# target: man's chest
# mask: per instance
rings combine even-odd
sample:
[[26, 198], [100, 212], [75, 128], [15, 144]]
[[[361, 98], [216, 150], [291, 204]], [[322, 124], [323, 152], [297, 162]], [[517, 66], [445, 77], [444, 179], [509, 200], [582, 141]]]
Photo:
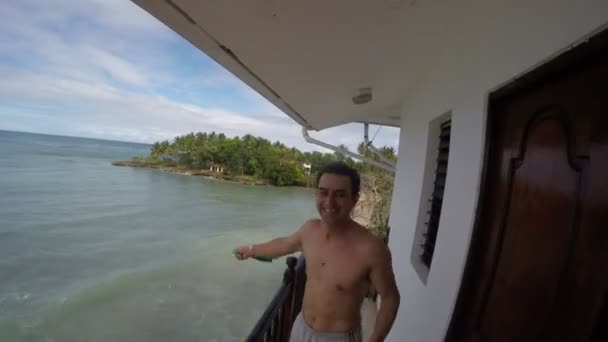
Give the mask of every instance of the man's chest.
[[346, 243], [337, 241], [309, 241], [303, 245], [303, 251], [306, 258], [307, 273], [309, 280], [329, 286], [334, 286], [338, 290], [351, 290], [356, 288], [360, 288], [363, 284], [367, 283], [369, 267], [364, 255], [358, 252], [354, 246], [350, 246]]

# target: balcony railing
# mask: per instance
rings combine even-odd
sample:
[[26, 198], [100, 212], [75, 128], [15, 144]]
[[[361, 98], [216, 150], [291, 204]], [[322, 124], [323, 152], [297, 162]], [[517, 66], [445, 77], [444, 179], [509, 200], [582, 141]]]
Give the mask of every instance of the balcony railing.
[[293, 323], [301, 309], [306, 279], [306, 268], [304, 256], [298, 258], [292, 257], [288, 257], [286, 261], [287, 267], [284, 273], [282, 283], [277, 292], [246, 340], [248, 342], [279, 342], [288, 341]]

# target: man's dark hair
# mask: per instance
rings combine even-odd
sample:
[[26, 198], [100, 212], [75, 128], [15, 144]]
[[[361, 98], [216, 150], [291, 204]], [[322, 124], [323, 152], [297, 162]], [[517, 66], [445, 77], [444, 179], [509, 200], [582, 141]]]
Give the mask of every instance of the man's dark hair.
[[318, 186], [321, 176], [326, 173], [349, 177], [351, 185], [351, 192], [354, 199], [358, 198], [360, 190], [360, 176], [357, 170], [353, 168], [342, 162], [333, 162], [326, 165], [318, 172], [316, 182], [317, 186]]

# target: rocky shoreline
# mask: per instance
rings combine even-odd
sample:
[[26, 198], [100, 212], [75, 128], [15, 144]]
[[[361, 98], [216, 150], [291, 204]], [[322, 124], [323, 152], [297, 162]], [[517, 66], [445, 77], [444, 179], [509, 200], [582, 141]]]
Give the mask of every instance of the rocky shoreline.
[[113, 161], [111, 165], [126, 167], [143, 167], [155, 169], [166, 172], [176, 173], [194, 176], [201, 176], [231, 182], [248, 185], [270, 185], [269, 182], [248, 176], [233, 176], [211, 171], [204, 169], [195, 169], [185, 168], [174, 165], [169, 165], [165, 164], [134, 160], [129, 160], [125, 161]]

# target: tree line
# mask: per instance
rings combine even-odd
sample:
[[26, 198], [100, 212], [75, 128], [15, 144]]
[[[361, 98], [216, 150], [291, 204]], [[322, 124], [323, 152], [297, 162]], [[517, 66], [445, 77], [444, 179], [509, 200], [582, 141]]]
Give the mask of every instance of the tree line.
[[[241, 176], [247, 176], [267, 181], [271, 184], [280, 186], [299, 185], [303, 186], [312, 185], [303, 168], [304, 163], [311, 164], [311, 173], [313, 177], [321, 168], [334, 161], [342, 161], [362, 171], [365, 167], [360, 163], [340, 153], [303, 152], [295, 148], [286, 146], [279, 141], [273, 142], [261, 137], [255, 137], [249, 134], [239, 137], [230, 138], [223, 134], [199, 132], [178, 136], [171, 141], [167, 140], [154, 143], [147, 158], [147, 162], [160, 163], [190, 169], [209, 169], [212, 165], [221, 166], [225, 174]], [[381, 150], [385, 155], [395, 158], [394, 149], [384, 146]], [[365, 146], [361, 143], [358, 151], [368, 154], [365, 150]]]

